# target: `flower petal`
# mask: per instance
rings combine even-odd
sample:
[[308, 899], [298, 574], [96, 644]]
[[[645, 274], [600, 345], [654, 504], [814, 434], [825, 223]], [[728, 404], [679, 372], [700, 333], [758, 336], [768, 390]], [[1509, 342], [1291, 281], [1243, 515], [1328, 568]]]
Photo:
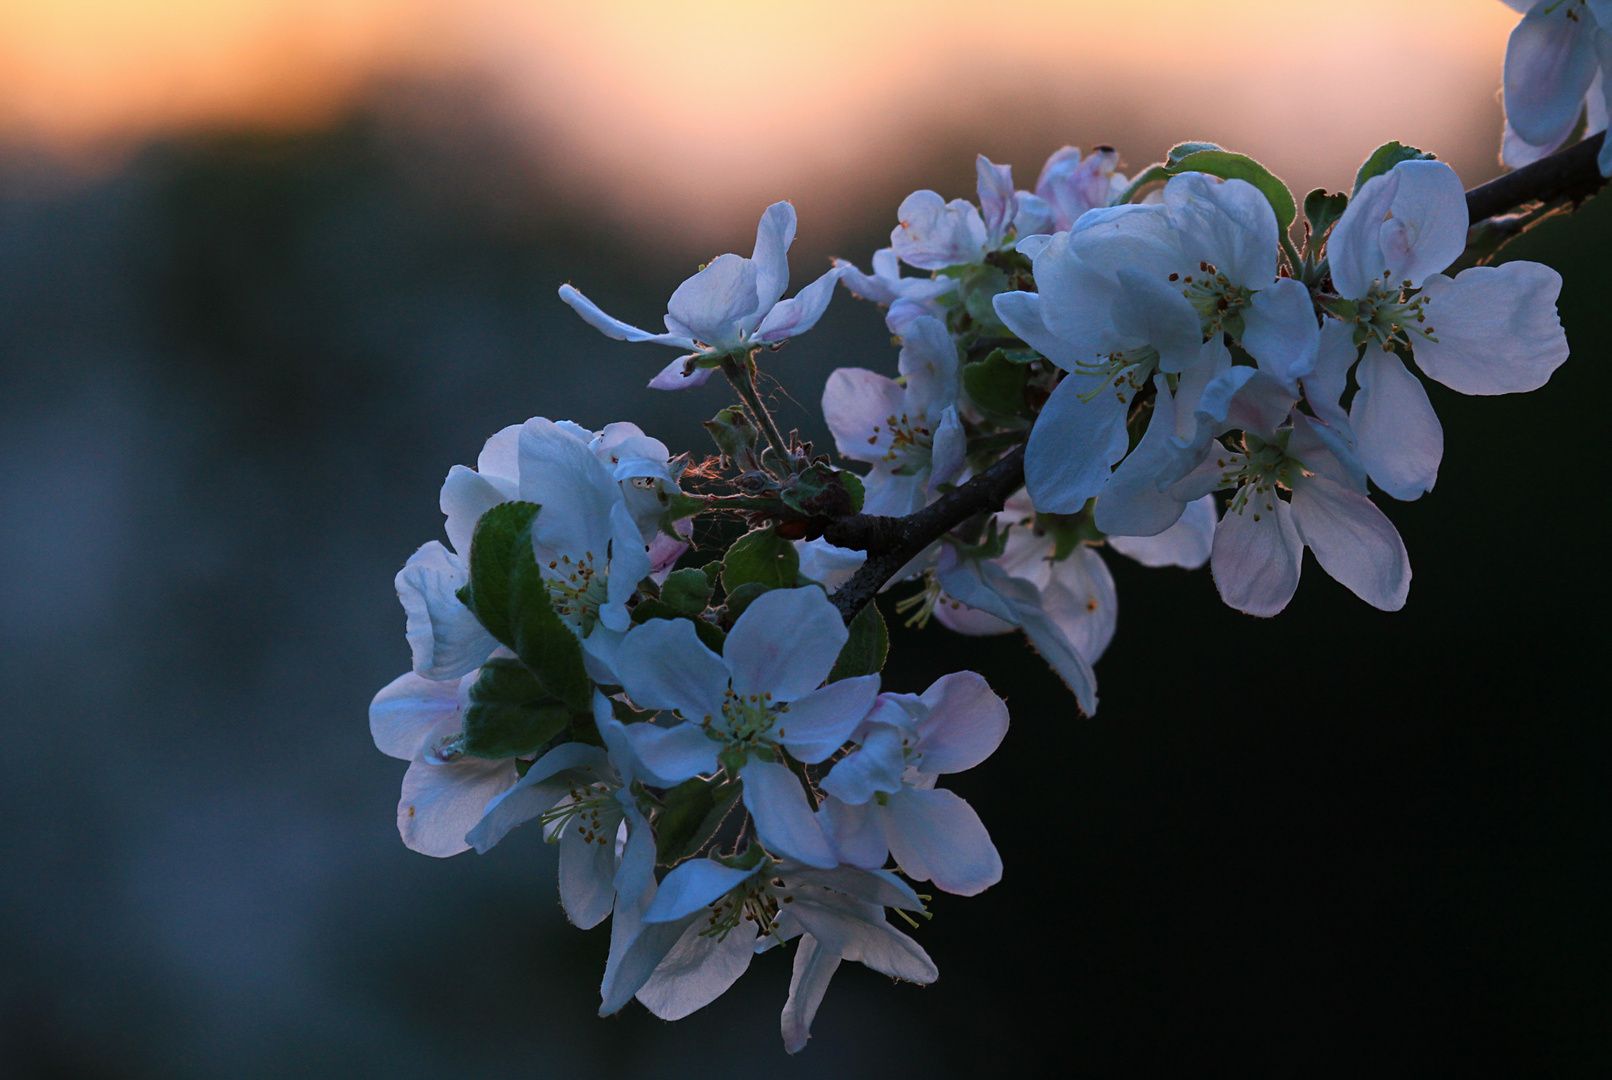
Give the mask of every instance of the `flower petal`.
[[642, 917], [657, 895], [652, 874], [647, 888], [633, 904], [619, 894], [612, 922], [610, 943], [605, 973], [602, 981], [600, 1016], [607, 1016], [621, 1009], [647, 981], [661, 961], [677, 943], [687, 928], [701, 918], [698, 913], [686, 915], [682, 919], [669, 922], [645, 922]]
[[706, 926], [698, 918], [684, 932], [635, 996], [655, 1016], [668, 1021], [682, 1019], [715, 1000], [746, 972], [754, 955], [757, 932], [754, 922], [742, 921], [720, 938], [705, 934]]
[[620, 500], [620, 490], [609, 469], [592, 453], [585, 441], [545, 418], [535, 416], [523, 425], [519, 441], [522, 500], [539, 504], [542, 508], [531, 525], [535, 548], [576, 558], [591, 551], [597, 561], [604, 562], [610, 531], [610, 508]]
[[919, 719], [917, 750], [922, 756], [922, 767], [925, 772], [944, 774], [962, 772], [979, 764], [992, 754], [1006, 735], [1010, 721], [1007, 707], [982, 676], [971, 670], [946, 675], [932, 683], [920, 698], [927, 712]]
[[753, 818], [757, 837], [769, 851], [812, 866], [831, 868], [838, 865], [838, 859], [815, 812], [810, 807], [800, 782], [788, 767], [751, 758], [740, 770], [743, 787], [743, 799]]
[[680, 723], [666, 729], [651, 723], [622, 724], [612, 718], [597, 720], [601, 734], [624, 771], [630, 769], [634, 776], [656, 786], [669, 787], [695, 776], [715, 772], [718, 762], [718, 743], [707, 736], [703, 728], [694, 723]]
[[560, 840], [558, 880], [562, 906], [572, 923], [582, 929], [591, 929], [609, 916], [615, 900], [614, 879], [616, 868], [615, 849], [620, 818], [613, 814], [600, 816], [605, 835], [596, 835], [586, 832], [582, 821], [574, 819], [568, 823]]
[[753, 340], [762, 343], [776, 343], [810, 330], [821, 317], [833, 296], [834, 287], [843, 272], [837, 268], [832, 268], [804, 288], [793, 298], [779, 302], [768, 312], [753, 335]]
[[628, 696], [641, 707], [676, 710], [695, 722], [720, 715], [729, 677], [726, 663], [699, 640], [692, 623], [684, 619], [653, 619], [633, 628], [620, 644], [615, 663]]
[[907, 733], [892, 724], [870, 723], [867, 733], [859, 736], [861, 746], [836, 763], [820, 783], [820, 787], [842, 805], [856, 806], [868, 803], [880, 792], [889, 793], [901, 790], [905, 767], [905, 745], [908, 741]]
[[993, 306], [999, 319], [1015, 334], [1061, 369], [1072, 372], [1078, 370], [1079, 361], [1091, 359], [1090, 350], [1083, 350], [1064, 340], [1047, 327], [1042, 317], [1042, 297], [1039, 293], [1019, 292], [1004, 292], [993, 297]]
[[480, 819], [465, 838], [480, 853], [485, 853], [516, 827], [549, 811], [578, 783], [588, 784], [609, 779], [616, 775], [605, 752], [597, 747], [572, 742], [555, 748], [538, 760], [516, 784], [487, 804]]
[[1424, 286], [1428, 323], [1438, 341], [1420, 340], [1414, 346], [1415, 361], [1426, 375], [1461, 393], [1480, 395], [1526, 392], [1542, 386], [1570, 353], [1555, 307], [1561, 286], [1561, 275], [1542, 264], [1518, 261], [1495, 266], [1472, 267], [1451, 279], [1440, 274], [1429, 278]]
[[897, 863], [907, 876], [915, 880], [930, 880], [940, 889], [959, 895], [976, 895], [1002, 879], [1002, 860], [973, 807], [954, 793], [941, 789], [924, 791], [909, 787], [889, 797], [884, 816], [885, 838]]
[[[888, 858], [888, 847], [884, 839], [878, 804], [870, 797], [864, 802], [852, 804], [830, 795], [821, 806], [822, 821], [841, 864], [868, 869], [882, 868]], [[894, 790], [900, 790], [899, 776], [895, 782]]]
[[825, 760], [841, 747], [869, 712], [878, 693], [880, 681], [879, 674], [837, 680], [790, 702], [786, 711], [779, 714], [773, 734], [797, 760], [807, 764], [816, 764]]
[[734, 868], [707, 858], [689, 860], [672, 869], [661, 882], [654, 900], [645, 911], [643, 917], [646, 922], [674, 921], [700, 911], [755, 875], [756, 871]]
[[820, 539], [811, 541], [794, 541], [800, 559], [799, 574], [822, 585], [826, 589], [836, 589], [855, 574], [867, 560], [867, 552], [838, 547]]
[[836, 950], [826, 949], [811, 933], [802, 934], [796, 947], [788, 998], [781, 1014], [781, 1031], [786, 1052], [793, 1054], [805, 1048], [810, 1036], [810, 1028], [827, 988], [842, 959]]
[[1081, 545], [1066, 559], [1054, 565], [1052, 578], [1040, 591], [1041, 605], [1062, 636], [1089, 665], [1095, 664], [1111, 642], [1117, 626], [1117, 596], [1113, 579], [1102, 558], [1094, 548]]
[[1442, 428], [1420, 380], [1410, 373], [1394, 353], [1370, 349], [1356, 370], [1360, 388], [1351, 405], [1350, 422], [1357, 439], [1357, 453], [1371, 478], [1387, 493], [1400, 500], [1413, 500], [1434, 487], [1443, 450]]
[[452, 548], [461, 558], [468, 559], [474, 528], [483, 514], [494, 506], [518, 497], [518, 482], [512, 477], [508, 479], [486, 476], [472, 469], [456, 465], [450, 470], [440, 494], [439, 505], [446, 518], [445, 527]]
[[825, 681], [849, 635], [843, 620], [820, 587], [806, 586], [800, 588], [771, 590], [754, 600], [737, 620], [724, 645], [724, 658], [732, 673], [733, 692], [742, 695], [769, 693], [775, 701], [789, 702], [805, 696]]
[[674, 334], [653, 334], [625, 323], [608, 315], [571, 285], [567, 284], [559, 288], [559, 297], [576, 311], [587, 323], [613, 339], [634, 342], [654, 342], [692, 350], [696, 342], [685, 336]]
[[370, 732], [378, 750], [392, 757], [412, 761], [445, 728], [458, 729], [461, 705], [460, 680], [433, 680], [424, 678], [411, 671], [395, 679], [376, 694], [369, 708]]
[[708, 367], [697, 367], [690, 371], [688, 365], [691, 356], [681, 356], [669, 363], [647, 384], [648, 388], [660, 390], [676, 390], [692, 388], [703, 385], [717, 369]]
[[414, 670], [425, 678], [437, 680], [455, 679], [477, 669], [499, 645], [473, 614], [458, 598], [455, 592], [469, 581], [469, 572], [465, 562], [434, 540], [415, 551], [393, 582], [406, 616], [406, 638], [411, 650]]
[[1598, 67], [1594, 46], [1595, 21], [1581, 19], [1571, 5], [1539, 4], [1526, 14], [1510, 35], [1505, 58], [1503, 88], [1507, 122], [1524, 141], [1538, 146], [1565, 139], [1578, 120], [1586, 93]]
[[1290, 506], [1273, 494], [1267, 499], [1251, 492], [1248, 502], [1238, 512], [1228, 512], [1222, 519], [1215, 533], [1211, 564], [1214, 580], [1224, 602], [1241, 612], [1262, 617], [1274, 616], [1287, 605], [1298, 585], [1302, 564], [1303, 542], [1293, 522]]
[[1349, 369], [1355, 364], [1360, 354], [1360, 348], [1353, 340], [1353, 326], [1335, 319], [1327, 319], [1320, 332], [1320, 343], [1315, 369], [1301, 380], [1305, 397], [1317, 417], [1334, 430], [1349, 432], [1348, 417], [1339, 403], [1347, 387]]
[[1293, 521], [1324, 570], [1362, 599], [1381, 610], [1396, 611], [1404, 606], [1412, 576], [1405, 547], [1392, 522], [1365, 496], [1354, 493], [1320, 475], [1307, 477], [1297, 486], [1293, 498]]
[[960, 364], [957, 346], [941, 320], [931, 317], [915, 319], [903, 337], [897, 368], [907, 380], [903, 410], [915, 422], [922, 418], [936, 422], [944, 410], [955, 405], [959, 390]]
[[1172, 477], [1171, 469], [1177, 462], [1182, 452], [1173, 439], [1177, 429], [1175, 402], [1164, 376], [1159, 374], [1154, 380], [1156, 391], [1152, 415], [1142, 439], [1120, 464], [1103, 488], [1096, 502], [1094, 519], [1097, 529], [1110, 535], [1151, 536], [1165, 531], [1180, 519], [1187, 504], [1160, 490], [1160, 481]]
[[995, 165], [981, 153], [976, 159], [977, 189], [980, 210], [986, 233], [986, 246], [998, 246], [1016, 216], [1017, 206], [1010, 165]]
[[1293, 278], [1283, 278], [1256, 293], [1251, 305], [1243, 314], [1245, 329], [1241, 343], [1265, 371], [1283, 383], [1297, 389], [1297, 380], [1311, 373], [1316, 363], [1320, 340], [1319, 327], [1308, 288]]
[[1102, 389], [1089, 402], [1080, 395], [1089, 390], [1090, 380], [1073, 377], [1062, 380], [1050, 395], [1032, 429], [1025, 453], [1026, 484], [1037, 507], [1048, 513], [1076, 513], [1104, 488], [1114, 463], [1124, 456], [1128, 444], [1125, 431], [1126, 402]]
[[790, 274], [787, 254], [795, 236], [797, 224], [796, 213], [792, 205], [785, 200], [770, 205], [763, 214], [758, 226], [756, 241], [751, 260], [756, 269], [756, 287], [758, 310], [765, 313], [774, 307], [787, 289]]
[[412, 850], [435, 857], [448, 857], [470, 849], [465, 835], [476, 825], [488, 803], [516, 783], [517, 775], [512, 759], [496, 760], [462, 757], [446, 764], [434, 764], [418, 760], [412, 763], [404, 777], [397, 815], [399, 832], [405, 844]]
[[1107, 543], [1117, 551], [1149, 567], [1177, 566], [1194, 570], [1208, 561], [1212, 550], [1213, 538], [1218, 517], [1213, 496], [1206, 495], [1188, 504], [1180, 520], [1164, 532], [1151, 537], [1109, 536]]
[[891, 450], [891, 440], [894, 433], [887, 421], [891, 416], [898, 417], [905, 411], [905, 391], [901, 386], [887, 377], [862, 368], [838, 368], [831, 373], [825, 385], [821, 403], [824, 417], [835, 440], [837, 450], [844, 457], [872, 463], [881, 462]]
[[874, 970], [891, 977], [921, 983], [932, 982], [939, 976], [933, 962], [917, 943], [888, 924], [881, 907], [828, 889], [802, 885], [792, 890], [795, 902], [790, 905], [791, 913], [805, 931], [818, 939], [825, 948], [836, 949], [843, 959], [857, 961]]

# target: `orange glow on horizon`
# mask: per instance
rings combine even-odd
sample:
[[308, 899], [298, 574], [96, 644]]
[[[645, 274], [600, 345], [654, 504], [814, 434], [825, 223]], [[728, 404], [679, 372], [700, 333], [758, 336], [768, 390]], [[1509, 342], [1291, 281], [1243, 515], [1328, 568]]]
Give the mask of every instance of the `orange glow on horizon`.
[[[590, 4], [481, 0], [14, 0], [0, 7], [0, 129], [64, 149], [217, 122], [307, 123], [344, 106], [376, 75], [482, 73], [507, 88], [512, 120], [543, 132], [577, 180], [609, 189], [620, 206], [676, 217], [672, 231], [747, 217], [772, 197], [849, 198], [892, 156], [915, 155], [949, 132], [984, 139], [987, 154], [1134, 134], [1159, 144], [1120, 148], [1135, 169], [1176, 139], [1207, 138], [1258, 155], [1296, 187], [1345, 184], [1369, 148], [1392, 137], [1441, 151], [1469, 173], [1494, 171], [1501, 55], [1517, 16], [1497, 0], [1364, 0], [1323, 6], [1280, 0], [1162, 0], [1131, 6], [1058, 0], [853, 0], [596, 0]], [[1040, 159], [1016, 161], [1019, 184], [1032, 184]]]

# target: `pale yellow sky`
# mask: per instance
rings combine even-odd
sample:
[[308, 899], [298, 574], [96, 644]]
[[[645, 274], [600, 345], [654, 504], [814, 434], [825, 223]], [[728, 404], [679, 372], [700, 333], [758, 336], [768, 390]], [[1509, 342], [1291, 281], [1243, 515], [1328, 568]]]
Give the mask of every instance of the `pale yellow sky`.
[[[1208, 138], [1258, 155], [1300, 189], [1323, 182], [1342, 187], [1365, 152], [1392, 137], [1441, 150], [1470, 172], [1493, 170], [1501, 55], [1516, 15], [1497, 0], [1155, 0], [1151, 3], [952, 0], [598, 0], [552, 3], [541, 0], [0, 0], [0, 129], [68, 148], [222, 120], [298, 122], [337, 108], [377, 72], [484, 73], [509, 90], [510, 117], [543, 133], [580, 180], [606, 187], [626, 206], [670, 215], [690, 226], [753, 213], [767, 199], [853, 190], [889, 156], [914, 152], [936, 133], [974, 134], [997, 147], [1102, 138], [1109, 130], [1157, 133], [1157, 139]], [[1033, 181], [1040, 159], [1016, 161], [1021, 185]], [[1159, 150], [1125, 154], [1134, 168]]]

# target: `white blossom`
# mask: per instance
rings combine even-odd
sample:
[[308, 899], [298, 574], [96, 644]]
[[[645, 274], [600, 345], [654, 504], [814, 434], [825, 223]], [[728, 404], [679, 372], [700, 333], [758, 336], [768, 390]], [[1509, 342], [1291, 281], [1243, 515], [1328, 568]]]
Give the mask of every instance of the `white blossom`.
[[654, 342], [689, 350], [659, 373], [648, 385], [658, 389], [680, 389], [703, 384], [723, 357], [742, 356], [759, 347], [780, 342], [809, 330], [824, 313], [842, 269], [832, 268], [788, 300], [781, 299], [790, 279], [787, 254], [796, 233], [796, 214], [789, 202], [778, 202], [767, 208], [761, 220], [752, 257], [724, 253], [682, 284], [673, 292], [664, 321], [666, 333], [650, 333], [609, 316], [568, 283], [560, 288], [559, 296], [590, 324], [610, 338], [635, 342]]

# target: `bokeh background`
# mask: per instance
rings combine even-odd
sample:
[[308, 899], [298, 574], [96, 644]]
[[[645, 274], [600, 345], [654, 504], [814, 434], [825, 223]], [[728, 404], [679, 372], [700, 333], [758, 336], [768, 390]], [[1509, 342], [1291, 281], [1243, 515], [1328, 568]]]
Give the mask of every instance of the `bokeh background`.
[[[1515, 14], [1487, 0], [1196, 3], [734, 2], [558, 4], [488, 0], [14, 0], [0, 9], [0, 671], [7, 753], [0, 755], [0, 1075], [22, 1078], [964, 1076], [1046, 1069], [1089, 1076], [1603, 1076], [1612, 1068], [1605, 447], [1612, 202], [1546, 224], [1508, 252], [1559, 267], [1572, 360], [1540, 392], [1475, 400], [1430, 387], [1448, 438], [1442, 482], [1418, 503], [1388, 505], [1417, 568], [1408, 608], [1391, 616], [1368, 609], [1310, 564], [1295, 604], [1260, 622], [1220, 606], [1207, 572], [1148, 571], [1116, 557], [1121, 630], [1099, 669], [1104, 708], [1088, 720], [1022, 643], [898, 631], [886, 685], [916, 691], [947, 669], [978, 667], [1010, 700], [1016, 725], [995, 759], [953, 785], [980, 808], [1007, 860], [1005, 881], [975, 900], [940, 896], [920, 937], [943, 971], [928, 989], [842, 968], [803, 1055], [787, 1059], [776, 1035], [788, 961], [769, 953], [725, 999], [673, 1026], [633, 1006], [610, 1020], [593, 1017], [607, 934], [569, 929], [556, 900], [553, 852], [528, 832], [483, 856], [434, 861], [403, 849], [392, 821], [402, 767], [369, 744], [367, 699], [408, 663], [391, 576], [417, 544], [439, 535], [438, 484], [494, 430], [537, 413], [596, 426], [630, 417], [675, 447], [699, 448], [722, 389], [659, 396], [642, 387], [666, 356], [596, 336], [553, 296], [570, 279], [612, 311], [649, 326], [675, 283], [720, 251], [748, 251], [759, 210], [779, 197], [800, 209], [796, 285], [838, 253], [865, 263], [914, 187], [971, 196], [974, 152], [1014, 163], [1025, 186], [1059, 145], [1114, 143], [1135, 170], [1183, 138], [1210, 139], [1259, 156], [1295, 188], [1346, 187], [1360, 158], [1391, 137], [1436, 150], [1474, 184], [1496, 174], [1500, 56]], [[820, 326], [773, 358], [783, 422], [822, 437], [814, 405], [833, 366], [895, 366], [878, 311], [841, 294]]]

